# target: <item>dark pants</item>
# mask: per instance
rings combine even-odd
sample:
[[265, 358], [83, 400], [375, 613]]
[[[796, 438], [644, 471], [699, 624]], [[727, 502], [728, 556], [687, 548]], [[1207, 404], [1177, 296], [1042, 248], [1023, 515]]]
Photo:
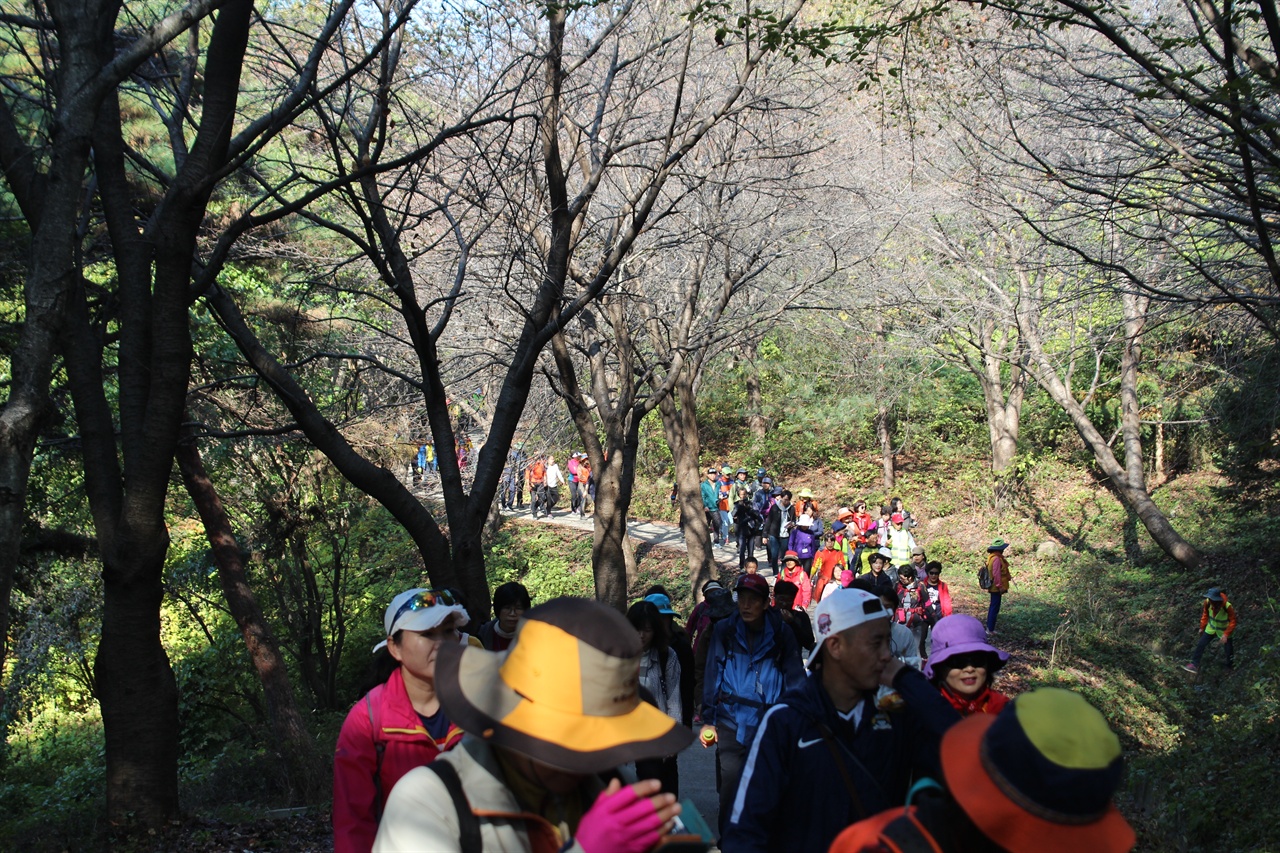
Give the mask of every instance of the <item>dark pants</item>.
[[718, 510], [705, 510], [712, 543], [713, 545], [719, 541], [720, 537], [720, 523]]
[[785, 552], [785, 540], [780, 536], [771, 536], [768, 537], [767, 550], [769, 566], [775, 575], [777, 575], [780, 567], [781, 558]]
[[721, 836], [731, 813], [739, 782], [744, 768], [748, 747], [738, 742], [736, 730], [721, 726], [717, 728], [718, 740], [716, 750], [719, 803], [718, 828]]
[[995, 630], [997, 619], [1001, 606], [1002, 594], [993, 592], [990, 595], [990, 601], [986, 624], [986, 629], [990, 632]]
[[739, 569], [745, 569], [746, 560], [755, 558], [755, 547], [756, 535], [749, 535], [745, 530], [738, 530], [739, 557]]
[[638, 780], [651, 779], [658, 779], [662, 785], [662, 791], [679, 796], [678, 765], [677, 756], [673, 755], [665, 758], [640, 760], [636, 762], [636, 772]]
[[[1220, 635], [1212, 635], [1207, 632], [1202, 632], [1193, 652], [1191, 660], [1198, 667], [1204, 653], [1211, 641]], [[1232, 638], [1227, 638], [1223, 641], [1223, 645], [1226, 655], [1226, 664], [1227, 668], [1232, 668], [1234, 655], [1233, 642]]]
[[550, 513], [550, 507], [549, 490], [544, 483], [534, 483], [532, 489], [531, 501], [532, 503], [532, 512], [535, 518], [541, 512]]
[[570, 507], [571, 512], [579, 512], [581, 508], [581, 491], [579, 483], [575, 480], [570, 480], [569, 485], [571, 506]]

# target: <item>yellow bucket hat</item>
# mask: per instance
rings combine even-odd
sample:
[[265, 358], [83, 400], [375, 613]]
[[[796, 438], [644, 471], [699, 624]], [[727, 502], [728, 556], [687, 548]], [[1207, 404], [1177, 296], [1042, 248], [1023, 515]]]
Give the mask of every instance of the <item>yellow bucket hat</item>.
[[599, 602], [577, 598], [557, 598], [529, 610], [519, 624], [510, 649], [497, 653], [459, 644], [442, 645], [437, 653], [436, 688], [447, 716], [464, 731], [558, 769], [574, 773], [598, 773], [635, 760], [676, 754], [693, 740], [692, 732], [640, 698], [638, 677], [641, 648], [636, 631], [622, 615]]

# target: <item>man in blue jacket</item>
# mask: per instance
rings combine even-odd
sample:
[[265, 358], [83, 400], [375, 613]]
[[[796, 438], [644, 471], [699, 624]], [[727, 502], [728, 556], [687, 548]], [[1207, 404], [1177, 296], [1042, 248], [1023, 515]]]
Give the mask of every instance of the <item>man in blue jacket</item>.
[[960, 717], [919, 672], [890, 656], [890, 615], [878, 597], [861, 589], [840, 589], [819, 603], [814, 615], [818, 644], [807, 662], [813, 674], [763, 715], [727, 816], [722, 814], [723, 835], [721, 846], [725, 853], [748, 851], [825, 851], [845, 826], [903, 803], [913, 776], [938, 775], [940, 737]]
[[717, 775], [720, 800], [719, 817], [722, 831], [750, 744], [764, 713], [788, 691], [799, 687], [806, 680], [800, 653], [794, 634], [777, 613], [768, 607], [770, 592], [767, 581], [757, 573], [740, 576], [736, 585], [738, 611], [717, 624], [711, 636], [704, 679], [701, 741], [704, 747], [717, 746]]

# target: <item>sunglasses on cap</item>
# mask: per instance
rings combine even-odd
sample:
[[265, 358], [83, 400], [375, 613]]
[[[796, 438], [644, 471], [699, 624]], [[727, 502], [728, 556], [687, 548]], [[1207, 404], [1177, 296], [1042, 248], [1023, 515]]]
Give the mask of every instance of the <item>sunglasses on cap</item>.
[[416, 594], [401, 605], [394, 615], [391, 624], [394, 626], [398, 619], [407, 612], [414, 612], [434, 606], [438, 604], [445, 606], [452, 606], [458, 603], [454, 595], [447, 590], [438, 591], [428, 590]]

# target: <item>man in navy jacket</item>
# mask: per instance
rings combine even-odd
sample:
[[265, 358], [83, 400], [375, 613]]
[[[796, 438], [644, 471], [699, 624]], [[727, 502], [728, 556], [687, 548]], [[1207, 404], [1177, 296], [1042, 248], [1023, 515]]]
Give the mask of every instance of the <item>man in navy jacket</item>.
[[819, 604], [814, 614], [818, 645], [808, 658], [812, 675], [764, 714], [751, 746], [729, 814], [721, 817], [724, 830], [721, 846], [725, 853], [826, 850], [842, 829], [854, 822], [903, 802], [913, 777], [939, 774], [938, 751], [942, 734], [960, 717], [919, 672], [890, 656], [890, 615], [877, 596], [859, 589], [839, 589]]

